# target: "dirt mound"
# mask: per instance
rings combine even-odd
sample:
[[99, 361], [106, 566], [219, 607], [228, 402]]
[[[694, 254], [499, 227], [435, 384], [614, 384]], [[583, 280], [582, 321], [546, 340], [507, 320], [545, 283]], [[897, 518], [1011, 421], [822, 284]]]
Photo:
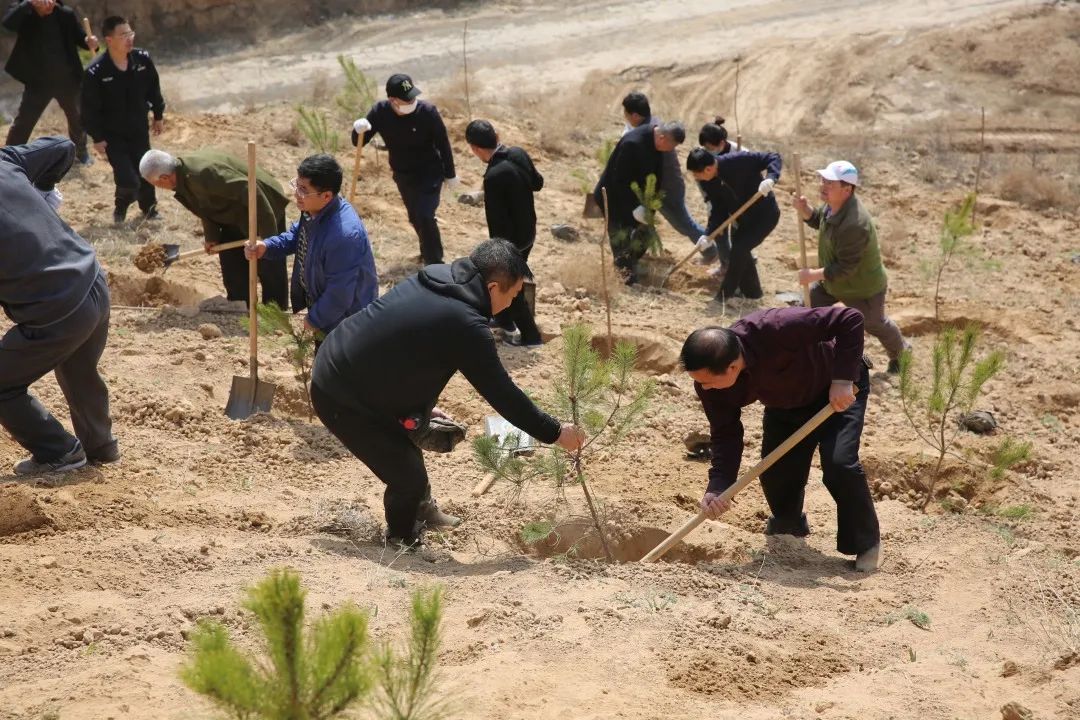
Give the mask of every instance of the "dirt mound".
[[[616, 346], [620, 343], [631, 343], [637, 350], [636, 369], [656, 376], [670, 373], [677, 369], [679, 362], [679, 350], [674, 341], [662, 335], [616, 328], [612, 334], [612, 341]], [[593, 348], [603, 356], [607, 355], [607, 334], [599, 331], [591, 340]]]
[[141, 271], [147, 273], [154, 273], [164, 268], [166, 255], [164, 246], [157, 244], [146, 244], [141, 247], [133, 258], [133, 264]]
[[30, 489], [22, 486], [12, 484], [0, 486], [0, 538], [52, 526], [53, 521], [42, 505], [36, 494]]
[[161, 307], [165, 305], [182, 306], [197, 306], [205, 297], [195, 289], [179, 283], [168, 280], [161, 276], [145, 278], [110, 272], [108, 276], [111, 297], [113, 305], [121, 305], [147, 307]]

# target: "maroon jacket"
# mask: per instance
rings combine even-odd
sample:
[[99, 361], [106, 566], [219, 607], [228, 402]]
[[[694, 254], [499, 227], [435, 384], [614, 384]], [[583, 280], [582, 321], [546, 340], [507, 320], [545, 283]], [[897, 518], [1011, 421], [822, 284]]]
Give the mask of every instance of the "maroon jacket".
[[833, 380], [856, 381], [863, 351], [863, 315], [852, 308], [832, 306], [812, 309], [798, 308], [770, 309], [751, 313], [729, 327], [739, 341], [746, 366], [731, 388], [705, 390], [696, 382], [695, 388], [710, 423], [712, 452], [708, 492], [719, 492], [735, 483], [742, 457], [744, 429], [741, 420], [741, 408], [758, 401], [767, 407], [790, 409], [809, 405], [826, 397]]

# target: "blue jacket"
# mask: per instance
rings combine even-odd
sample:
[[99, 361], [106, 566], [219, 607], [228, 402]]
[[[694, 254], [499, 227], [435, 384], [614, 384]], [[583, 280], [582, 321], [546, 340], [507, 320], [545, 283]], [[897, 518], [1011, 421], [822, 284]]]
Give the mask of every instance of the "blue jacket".
[[267, 259], [279, 259], [296, 252], [301, 224], [307, 226], [307, 253], [304, 265], [304, 277], [307, 288], [306, 297], [299, 283], [298, 265], [294, 263], [292, 279], [293, 311], [307, 308], [309, 323], [326, 334], [347, 317], [361, 310], [378, 296], [378, 282], [373, 255], [363, 223], [353, 207], [337, 195], [317, 216], [311, 217], [305, 214], [285, 232], [265, 239]]

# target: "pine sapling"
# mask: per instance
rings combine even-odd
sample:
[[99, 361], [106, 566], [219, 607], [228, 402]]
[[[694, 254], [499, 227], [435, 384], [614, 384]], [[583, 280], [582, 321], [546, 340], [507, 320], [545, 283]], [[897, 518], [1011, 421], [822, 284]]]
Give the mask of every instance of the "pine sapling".
[[972, 192], [965, 199], [959, 207], [946, 211], [939, 243], [940, 247], [940, 253], [931, 266], [935, 284], [933, 297], [935, 322], [940, 324], [940, 293], [942, 279], [946, 269], [955, 256], [965, 251], [962, 240], [974, 232], [972, 221], [976, 195]]
[[309, 109], [299, 104], [296, 109], [299, 115], [298, 124], [299, 129], [313, 147], [320, 153], [334, 154], [341, 148], [341, 137], [337, 132], [330, 130], [326, 112], [321, 110]]
[[[600, 446], [615, 447], [637, 424], [656, 388], [651, 380], [635, 384], [632, 374], [636, 361], [636, 347], [631, 343], [619, 343], [606, 361], [592, 347], [590, 329], [585, 324], [568, 326], [563, 333], [563, 375], [555, 383], [555, 412], [560, 417], [569, 417], [573, 423], [585, 429], [588, 439], [580, 450], [570, 453], [555, 446], [526, 460], [511, 451], [518, 446], [518, 438], [511, 437], [502, 441], [485, 435], [473, 441], [474, 456], [485, 471], [516, 486], [518, 493], [530, 482], [546, 482], [562, 492], [567, 486], [580, 485], [596, 532], [609, 560], [615, 559], [606, 535], [600, 507], [588, 484], [588, 458]], [[523, 537], [536, 535], [542, 529], [542, 523], [530, 523], [523, 532]]]
[[412, 595], [411, 633], [406, 654], [397, 653], [388, 643], [374, 657], [374, 670], [379, 687], [374, 703], [380, 718], [387, 720], [436, 720], [448, 715], [449, 705], [445, 698], [437, 697], [437, 674], [435, 670], [436, 659], [441, 640], [442, 591], [437, 588], [428, 592], [418, 591]]
[[376, 83], [360, 69], [352, 58], [342, 55], [338, 55], [337, 60], [345, 76], [345, 85], [335, 98], [335, 103], [345, 119], [351, 123], [355, 119], [362, 116], [375, 103], [377, 88]]
[[665, 193], [657, 188], [657, 178], [655, 174], [649, 174], [646, 178], [646, 183], [644, 189], [636, 182], [632, 182], [630, 187], [645, 212], [645, 224], [639, 224], [629, 236], [632, 251], [659, 253], [662, 249], [661, 241], [656, 228], [656, 216], [663, 203]]
[[294, 368], [296, 379], [303, 384], [308, 408], [308, 419], [312, 421], [314, 414], [310, 392], [310, 387], [315, 345], [324, 336], [319, 332], [296, 328], [289, 313], [279, 307], [274, 303], [267, 304], [259, 303], [257, 307], [259, 322], [258, 328], [261, 335], [283, 335], [289, 343], [288, 357]]

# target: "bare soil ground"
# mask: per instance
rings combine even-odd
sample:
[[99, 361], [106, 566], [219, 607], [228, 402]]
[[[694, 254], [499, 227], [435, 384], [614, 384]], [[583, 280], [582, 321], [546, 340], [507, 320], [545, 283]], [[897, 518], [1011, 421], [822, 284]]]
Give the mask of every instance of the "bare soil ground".
[[[664, 564], [645, 566], [523, 551], [517, 535], [523, 524], [543, 516], [548, 498], [536, 490], [515, 501], [506, 487], [472, 498], [480, 474], [466, 447], [427, 460], [437, 498], [466, 522], [456, 530], [431, 536], [422, 555], [398, 557], [379, 543], [381, 485], [318, 424], [308, 421], [303, 394], [277, 340], [262, 343], [265, 378], [279, 385], [273, 412], [237, 424], [223, 415], [232, 375], [247, 375], [247, 339], [241, 316], [201, 302], [222, 293], [215, 261], [201, 257], [149, 276], [131, 264], [143, 241], [200, 247], [196, 219], [164, 195], [160, 223], [110, 227], [112, 178], [105, 162], [74, 172], [64, 184], [64, 218], [96, 245], [110, 270], [115, 311], [103, 368], [110, 384], [122, 462], [54, 478], [0, 481], [0, 718], [198, 718], [212, 715], [176, 678], [189, 630], [201, 616], [222, 619], [246, 645], [256, 642], [250, 615], [237, 610], [243, 590], [275, 566], [302, 572], [313, 614], [349, 599], [373, 610], [373, 633], [390, 638], [404, 631], [410, 589], [437, 583], [446, 587], [445, 640], [440, 660], [446, 688], [459, 699], [459, 718], [991, 718], [1016, 701], [1041, 718], [1080, 718], [1080, 415], [1080, 335], [1077, 330], [1080, 213], [1080, 12], [1072, 2], [981, 15], [995, 5], [958, 7], [936, 20], [934, 3], [915, 30], [899, 17], [923, 11], [896, 4], [881, 25], [854, 36], [816, 15], [800, 39], [756, 45], [740, 61], [739, 119], [748, 145], [803, 153], [804, 186], [815, 186], [809, 169], [843, 156], [861, 167], [890, 273], [890, 309], [924, 364], [939, 326], [977, 323], [984, 348], [1005, 350], [1009, 363], [980, 404], [1000, 422], [999, 438], [962, 434], [958, 455], [980, 461], [1004, 433], [1033, 442], [1033, 458], [997, 480], [975, 463], [952, 460], [927, 512], [921, 508], [930, 457], [901, 413], [899, 392], [875, 340], [866, 345], [877, 364], [862, 451], [882, 521], [886, 562], [877, 574], [859, 575], [835, 552], [833, 503], [812, 471], [807, 504], [813, 532], [805, 546], [761, 535], [767, 510], [757, 488], [750, 488], [724, 523], [706, 523]], [[504, 348], [503, 359], [518, 383], [544, 401], [561, 364], [560, 326], [583, 319], [600, 332], [605, 319], [599, 289], [599, 225], [579, 219], [582, 176], [591, 184], [599, 170], [593, 154], [603, 138], [618, 135], [618, 101], [628, 88], [645, 88], [659, 114], [697, 126], [716, 111], [733, 118], [731, 56], [655, 63], [643, 35], [579, 86], [501, 92], [497, 72], [485, 77], [484, 110], [508, 141], [528, 148], [548, 182], [538, 199], [540, 234], [534, 257], [540, 325], [556, 338], [538, 350]], [[694, 326], [731, 322], [755, 305], [718, 306], [704, 268], [690, 263], [664, 290], [646, 285], [619, 291], [613, 312], [617, 335], [636, 338], [661, 391], [625, 450], [602, 457], [592, 481], [615, 523], [624, 559], [638, 557], [696, 511], [707, 467], [685, 457], [682, 438], [706, 423], [688, 380], [673, 364], [680, 342]], [[283, 181], [310, 150], [295, 132], [292, 105], [252, 103], [245, 112], [175, 114], [156, 146], [177, 152], [211, 146], [240, 153], [248, 137], [259, 141], [261, 162]], [[387, 286], [413, 271], [417, 248], [382, 155], [367, 151], [358, 200]], [[942, 213], [973, 187], [978, 159], [981, 107], [985, 107], [987, 152], [972, 248], [944, 276], [941, 322], [935, 321], [928, 265], [936, 256]], [[770, 306], [777, 292], [796, 291], [797, 224], [786, 207], [779, 228], [757, 252]], [[429, 93], [445, 112], [462, 180], [477, 187], [483, 169], [462, 142], [466, 105], [457, 84]], [[483, 211], [446, 198], [439, 214], [449, 256], [465, 254], [484, 234]], [[440, 404], [477, 433], [490, 409], [463, 380], [454, 378]], [[680, 28], [700, 44], [725, 17], [705, 14]], [[690, 246], [663, 227], [667, 256], [652, 261], [658, 274]], [[759, 452], [760, 409], [745, 412], [748, 461]], [[51, 376], [34, 387], [45, 404], [61, 412], [63, 400]], [[545, 232], [554, 223], [574, 223], [583, 239], [564, 243]], [[21, 448], [0, 437], [0, 464], [21, 458]], [[340, 81], [331, 74], [320, 92], [323, 103]], [[795, 186], [788, 167], [777, 192]], [[583, 513], [582, 498], [570, 491], [571, 508]]]

